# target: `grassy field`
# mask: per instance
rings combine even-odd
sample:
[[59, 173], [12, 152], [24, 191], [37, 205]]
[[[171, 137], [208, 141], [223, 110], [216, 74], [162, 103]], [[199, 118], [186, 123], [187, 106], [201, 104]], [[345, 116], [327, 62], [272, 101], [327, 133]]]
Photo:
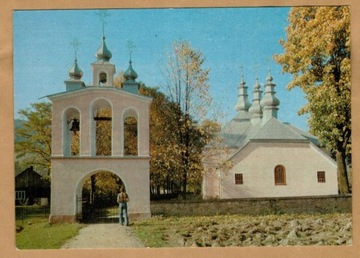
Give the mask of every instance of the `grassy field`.
[[76, 223], [52, 224], [54, 225], [48, 223], [48, 214], [44, 213], [44, 209], [37, 207], [28, 207], [24, 208], [20, 207], [21, 208], [17, 208], [16, 229], [17, 230], [16, 237], [16, 245], [18, 249], [58, 249], [64, 244], [66, 240], [71, 238], [75, 236], [79, 230], [81, 228], [85, 225]]
[[[266, 246], [321, 245], [352, 245], [352, 213], [334, 213], [332, 214], [312, 214], [272, 215], [254, 216], [236, 215], [169, 217], [155, 216], [147, 220], [132, 222], [131, 227], [138, 238], [148, 247], [214, 247], [237, 246]], [[19, 249], [58, 249], [69, 239], [75, 236], [81, 228], [87, 225], [77, 223], [49, 224], [47, 211], [36, 207], [26, 207], [26, 211], [21, 208], [17, 209], [17, 224], [16, 245]]]
[[277, 215], [255, 216], [229, 215], [202, 217], [198, 216], [190, 217], [154, 217], [148, 220], [136, 222], [132, 227], [139, 239], [143, 241], [146, 246], [151, 247], [195, 247], [256, 246], [278, 246], [301, 245], [352, 245], [352, 221], [351, 214], [337, 214], [300, 215]]

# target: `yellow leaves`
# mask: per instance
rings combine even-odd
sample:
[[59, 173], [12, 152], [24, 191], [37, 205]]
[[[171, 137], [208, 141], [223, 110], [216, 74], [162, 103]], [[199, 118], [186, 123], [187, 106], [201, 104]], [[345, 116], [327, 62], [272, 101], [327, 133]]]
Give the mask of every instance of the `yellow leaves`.
[[295, 74], [305, 71], [311, 64], [311, 58], [315, 56], [330, 56], [339, 48], [343, 48], [350, 53], [349, 21], [349, 9], [346, 7], [296, 7], [291, 9], [289, 16], [290, 23], [286, 30], [287, 34], [287, 41], [280, 41], [286, 53], [275, 56], [274, 60], [283, 66], [283, 71]]
[[287, 72], [293, 75], [293, 79], [287, 86], [288, 90], [299, 86], [304, 92], [308, 102], [299, 112], [299, 114], [310, 113], [309, 122], [310, 130], [323, 142], [331, 149], [336, 149], [339, 141], [347, 142], [352, 133], [341, 128], [350, 128], [351, 124], [351, 111], [350, 107], [351, 99], [350, 93], [351, 85], [350, 40], [350, 11], [348, 6], [324, 6], [322, 7], [295, 7], [291, 9], [289, 16], [289, 25], [286, 29], [287, 39], [279, 41], [284, 49], [284, 54], [279, 54], [274, 56], [275, 61], [283, 66], [283, 72]]

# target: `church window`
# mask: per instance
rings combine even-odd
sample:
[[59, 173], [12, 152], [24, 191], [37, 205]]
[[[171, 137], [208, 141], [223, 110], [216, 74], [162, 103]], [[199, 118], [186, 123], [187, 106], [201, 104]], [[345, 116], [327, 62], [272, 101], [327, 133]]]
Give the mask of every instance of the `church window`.
[[274, 170], [275, 185], [286, 185], [286, 174], [285, 167], [281, 165], [277, 165]]
[[235, 184], [243, 184], [243, 174], [235, 174]]
[[326, 182], [325, 175], [325, 171], [318, 171], [317, 173], [317, 177], [318, 183], [324, 183]]

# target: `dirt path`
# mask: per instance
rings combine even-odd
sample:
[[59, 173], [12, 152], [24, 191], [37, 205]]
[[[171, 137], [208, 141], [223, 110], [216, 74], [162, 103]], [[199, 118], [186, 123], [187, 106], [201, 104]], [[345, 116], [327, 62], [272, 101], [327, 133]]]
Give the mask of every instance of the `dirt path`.
[[89, 248], [142, 248], [146, 246], [132, 233], [131, 227], [127, 227], [116, 224], [91, 224], [83, 228], [79, 231], [78, 235], [71, 239], [66, 242], [61, 248], [64, 249]]

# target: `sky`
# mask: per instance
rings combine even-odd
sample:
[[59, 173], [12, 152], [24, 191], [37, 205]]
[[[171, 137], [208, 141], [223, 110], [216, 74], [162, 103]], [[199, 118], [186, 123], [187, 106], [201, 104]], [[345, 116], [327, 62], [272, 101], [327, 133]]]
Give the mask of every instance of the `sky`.
[[[236, 113], [234, 107], [237, 101], [238, 88], [242, 75], [248, 87], [249, 100], [252, 101], [252, 90], [257, 76], [263, 85], [269, 69], [276, 85], [276, 95], [280, 101], [278, 119], [283, 122], [288, 122], [304, 130], [308, 131], [307, 116], [300, 116], [296, 113], [306, 102], [300, 89], [287, 90], [286, 85], [291, 81], [291, 75], [282, 73], [282, 67], [273, 61], [273, 55], [283, 53], [283, 49], [279, 43], [279, 39], [286, 39], [285, 29], [288, 24], [287, 19], [290, 8], [283, 7], [211, 8], [149, 9], [111, 9], [106, 11], [104, 30], [107, 46], [112, 54], [111, 62], [115, 64], [117, 72], [126, 70], [129, 62], [129, 53], [128, 44], [130, 40], [135, 46], [132, 52], [132, 65], [138, 76], [138, 80], [151, 87], [158, 87], [162, 91], [165, 80], [162, 71], [166, 68], [167, 56], [174, 41], [184, 40], [190, 43], [191, 47], [201, 52], [206, 59], [202, 67], [210, 69], [209, 79], [210, 91], [215, 106], [221, 109], [220, 121], [224, 124], [232, 119]], [[19, 119], [18, 110], [29, 108], [31, 103], [46, 101], [45, 96], [65, 91], [64, 81], [69, 78], [68, 73], [74, 62], [75, 50], [72, 42], [76, 41], [80, 43], [77, 49], [78, 64], [84, 73], [82, 80], [89, 86], [92, 80], [92, 72], [90, 64], [96, 60], [95, 53], [100, 46], [103, 33], [103, 23], [97, 10], [41, 10], [37, 11], [14, 11], [13, 18], [14, 64], [14, 116]]]

